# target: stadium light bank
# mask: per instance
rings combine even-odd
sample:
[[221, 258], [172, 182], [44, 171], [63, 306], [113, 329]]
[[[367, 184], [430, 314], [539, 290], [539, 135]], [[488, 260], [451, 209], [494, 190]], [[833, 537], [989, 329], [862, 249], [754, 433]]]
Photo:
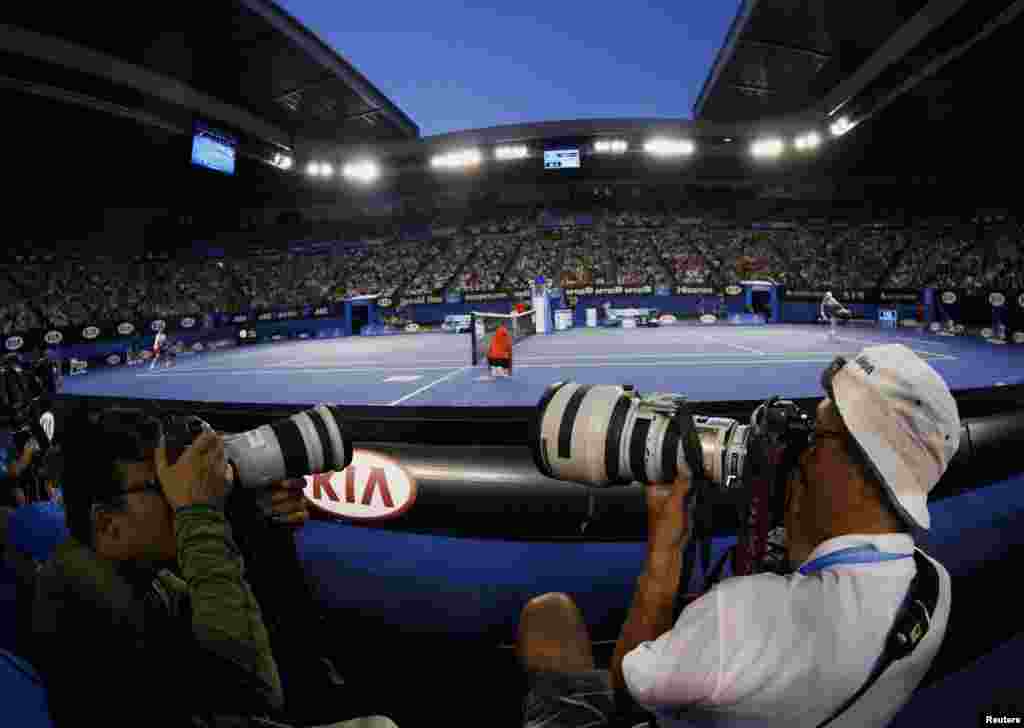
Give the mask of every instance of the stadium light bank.
[[795, 138], [794, 142], [794, 146], [797, 151], [812, 151], [820, 146], [822, 139], [819, 133], [812, 131]]
[[314, 177], [329, 178], [333, 177], [334, 171], [333, 166], [328, 163], [310, 162], [306, 168], [307, 175]]
[[600, 140], [595, 143], [594, 148], [595, 152], [605, 154], [621, 154], [626, 152], [629, 147], [628, 143], [624, 140]]
[[830, 131], [833, 137], [840, 137], [852, 130], [857, 125], [846, 116], [844, 116], [830, 124]]
[[750, 150], [753, 157], [757, 159], [774, 159], [780, 157], [785, 150], [785, 144], [783, 140], [775, 138], [757, 140], [752, 143]]
[[657, 157], [671, 157], [690, 156], [695, 152], [696, 148], [694, 142], [687, 140], [682, 140], [657, 138], [646, 142], [644, 148], [647, 153]]
[[495, 159], [502, 161], [525, 159], [528, 155], [528, 148], [522, 144], [518, 146], [500, 146], [495, 149]]
[[362, 161], [349, 163], [344, 166], [342, 172], [345, 179], [356, 182], [367, 184], [374, 182], [380, 177], [380, 170], [377, 164], [372, 161], [366, 160]]
[[281, 153], [275, 153], [274, 157], [271, 163], [273, 166], [286, 171], [292, 168], [294, 161], [292, 157]]
[[479, 149], [469, 149], [452, 152], [447, 154], [434, 156], [431, 160], [431, 167], [437, 169], [452, 169], [467, 168], [480, 165], [482, 161], [482, 155]]

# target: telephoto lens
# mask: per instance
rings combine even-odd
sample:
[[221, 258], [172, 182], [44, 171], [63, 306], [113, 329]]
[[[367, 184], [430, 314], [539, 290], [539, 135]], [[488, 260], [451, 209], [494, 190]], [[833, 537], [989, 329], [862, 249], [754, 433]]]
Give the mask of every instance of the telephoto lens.
[[686, 454], [681, 446], [683, 433], [677, 416], [686, 399], [673, 395], [656, 395], [643, 399], [638, 397], [631, 386], [585, 385], [569, 382], [560, 382], [550, 386], [539, 401], [531, 444], [536, 464], [542, 473], [555, 479], [578, 482], [597, 487], [624, 485], [634, 482], [653, 484], [673, 482], [679, 472], [689, 472]]
[[246, 488], [264, 488], [283, 480], [303, 477], [311, 474], [343, 470], [351, 463], [353, 454], [351, 441], [344, 437], [343, 428], [335, 415], [336, 409], [327, 405], [320, 405], [314, 408], [243, 433], [225, 436], [225, 454], [236, 473], [236, 484]]
[[582, 483], [594, 487], [622, 486], [635, 482], [649, 485], [672, 483], [680, 473], [707, 479], [722, 493], [740, 489], [747, 473], [750, 427], [731, 419], [692, 416], [686, 398], [677, 394], [653, 393], [641, 396], [631, 385], [586, 385], [570, 382], [558, 382], [549, 387], [540, 399], [532, 427], [530, 442], [535, 462], [541, 473], [555, 479]]
[[[281, 481], [329, 471], [343, 471], [353, 459], [352, 442], [344, 436], [344, 429], [337, 416], [338, 408], [328, 405], [320, 405], [314, 408], [245, 432], [224, 435], [225, 456], [233, 471], [236, 485], [245, 488], [265, 488]], [[212, 428], [197, 416], [171, 418], [168, 429], [168, 452], [182, 451], [204, 430]]]

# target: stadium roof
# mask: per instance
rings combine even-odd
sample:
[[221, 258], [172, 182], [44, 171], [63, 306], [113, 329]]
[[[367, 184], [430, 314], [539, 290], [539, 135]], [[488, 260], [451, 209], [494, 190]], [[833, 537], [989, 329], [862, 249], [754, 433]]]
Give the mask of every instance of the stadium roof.
[[39, 90], [54, 77], [64, 81], [47, 87], [51, 96], [60, 91], [74, 92], [76, 103], [82, 103], [82, 87], [94, 89], [98, 105], [113, 99], [123, 108], [126, 88], [144, 98], [133, 105], [153, 109], [164, 105], [188, 112], [211, 123], [218, 122], [251, 139], [291, 148], [298, 144], [378, 142], [418, 138], [418, 126], [329, 45], [270, 0], [213, 0], [203, 3], [124, 3], [99, 10], [95, 4], [62, 4], [58, 13], [48, 3], [14, 3], [5, 9], [5, 24], [0, 25], [0, 56], [12, 61], [20, 74], [32, 63], [28, 77], [14, 75], [8, 62], [0, 76], [0, 86]]
[[881, 73], [894, 60], [906, 56], [931, 33], [967, 5], [968, 0], [892, 0], [860, 3], [845, 0], [743, 0], [693, 108], [694, 119], [732, 121], [791, 115], [816, 107], [827, 113]]

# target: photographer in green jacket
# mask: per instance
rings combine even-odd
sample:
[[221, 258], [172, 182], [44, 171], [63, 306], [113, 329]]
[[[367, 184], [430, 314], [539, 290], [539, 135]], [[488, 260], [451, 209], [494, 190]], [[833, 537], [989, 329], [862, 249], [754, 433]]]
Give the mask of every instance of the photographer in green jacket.
[[[268, 628], [271, 624], [246, 577], [247, 567], [239, 544], [261, 529], [251, 523], [256, 514], [264, 515], [256, 499], [279, 521], [304, 523], [303, 480], [282, 482], [268, 491], [232, 491], [223, 438], [205, 431], [178, 457], [168, 453], [153, 420], [134, 410], [108, 410], [97, 415], [73, 413], [65, 430], [63, 486], [67, 523], [71, 535], [39, 571], [34, 607], [32, 660], [43, 675], [55, 725], [162, 726], [276, 725], [281, 719], [286, 696]], [[300, 576], [267, 586], [287, 593], [285, 597], [305, 606]], [[297, 561], [293, 551], [280, 557]], [[375, 725], [393, 725], [386, 718]]]

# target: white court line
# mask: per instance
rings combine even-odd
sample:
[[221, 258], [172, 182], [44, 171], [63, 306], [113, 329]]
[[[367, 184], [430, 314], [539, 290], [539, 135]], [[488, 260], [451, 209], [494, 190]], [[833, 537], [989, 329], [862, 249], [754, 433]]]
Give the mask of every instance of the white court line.
[[766, 353], [761, 351], [751, 348], [720, 341], [713, 338], [708, 335], [703, 335], [703, 338], [710, 343], [722, 345], [754, 353], [762, 356]]
[[465, 366], [461, 368], [453, 371], [447, 375], [414, 391], [395, 401], [390, 403], [389, 406], [394, 406], [399, 404], [449, 379], [454, 376], [463, 372], [471, 368], [470, 366]]
[[817, 359], [789, 359], [771, 360], [761, 359], [706, 361], [667, 361], [639, 362], [630, 364], [606, 363], [577, 363], [573, 361], [554, 364], [527, 364], [513, 365], [513, 369], [534, 368], [588, 368], [645, 367], [657, 366], [668, 367], [677, 367], [684, 366], [691, 367], [713, 365], [730, 365], [764, 367], [782, 364], [803, 363], [811, 363], [830, 364], [836, 356], [831, 355]]
[[240, 375], [250, 375], [291, 374], [298, 373], [313, 374], [328, 373], [332, 374], [345, 373], [382, 373], [408, 371], [440, 371], [453, 369], [453, 364], [444, 366], [426, 367], [422, 366], [410, 367], [397, 367], [385, 366], [362, 368], [343, 367], [286, 369], [268, 367], [257, 369], [231, 369], [227, 368], [207, 370], [194, 370], [176, 371], [172, 370], [158, 371], [137, 374], [141, 377], [157, 377], [164, 376], [169, 377], [195, 375], [207, 375], [216, 373], [235, 376]]
[[[909, 348], [916, 353], [922, 353], [948, 360], [957, 360], [957, 357], [947, 354], [930, 351], [911, 346]], [[835, 337], [839, 340], [872, 345], [881, 345], [892, 344], [892, 341], [876, 341], [852, 338], [850, 337]]]

